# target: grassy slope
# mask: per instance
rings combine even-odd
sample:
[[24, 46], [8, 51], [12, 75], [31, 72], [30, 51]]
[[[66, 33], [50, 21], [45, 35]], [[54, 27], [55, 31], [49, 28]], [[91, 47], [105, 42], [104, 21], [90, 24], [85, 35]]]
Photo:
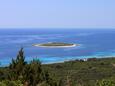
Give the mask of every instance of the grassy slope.
[[115, 78], [115, 58], [107, 58], [103, 59], [96, 59], [85, 61], [86, 62], [80, 61], [71, 61], [63, 63], [51, 64], [42, 66], [45, 68], [43, 69], [48, 69], [52, 76], [55, 77], [55, 78], [57, 81], [61, 79], [64, 81], [66, 80], [67, 76], [69, 76], [71, 81], [74, 83], [81, 84], [85, 86], [94, 86], [94, 82], [95, 84], [97, 80], [106, 79], [111, 79], [109, 78], [115, 79], [114, 76]]

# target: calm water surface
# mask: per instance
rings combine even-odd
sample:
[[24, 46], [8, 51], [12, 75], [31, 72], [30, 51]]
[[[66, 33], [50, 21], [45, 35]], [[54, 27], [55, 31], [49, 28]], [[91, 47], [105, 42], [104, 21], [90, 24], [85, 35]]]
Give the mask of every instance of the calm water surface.
[[[15, 59], [18, 52], [21, 47], [24, 47], [25, 55], [27, 61], [31, 61], [33, 59], [40, 59], [42, 63], [47, 63], [62, 62], [67, 60], [78, 59], [95, 57], [99, 57], [97, 58], [108, 56], [115, 56], [115, 30], [109, 29], [103, 29], [97, 30], [85, 29], [79, 30], [81, 29], [54, 29], [56, 30], [50, 29], [11, 29], [2, 30], [4, 29], [0, 30], [0, 61], [1, 65], [8, 65], [13, 57]], [[68, 48], [46, 48], [36, 47], [32, 46], [32, 44], [41, 43], [46, 43], [49, 42], [63, 42], [80, 44], [80, 46]]]

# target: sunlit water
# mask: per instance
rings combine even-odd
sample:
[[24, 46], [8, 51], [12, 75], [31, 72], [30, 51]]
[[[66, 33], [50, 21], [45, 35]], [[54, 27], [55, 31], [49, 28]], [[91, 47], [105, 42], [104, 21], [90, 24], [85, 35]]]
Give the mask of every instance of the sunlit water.
[[[9, 29], [5, 30], [0, 30], [0, 60], [1, 66], [8, 65], [11, 61], [12, 58], [16, 58], [16, 56], [20, 48], [23, 47], [25, 52], [26, 61], [30, 61], [33, 59], [41, 59], [39, 60], [43, 63], [50, 63], [61, 62], [70, 60], [79, 59], [90, 58], [95, 57], [99, 58], [115, 56], [115, 30], [105, 29], [98, 30], [84, 29], [80, 30], [80, 29], [43, 29], [44, 30], [40, 29], [15, 29], [17, 30], [12, 29]], [[36, 47], [32, 46], [32, 44], [41, 43], [46, 43], [48, 42], [65, 42], [69, 43], [80, 44], [80, 46], [65, 48], [50, 48]]]

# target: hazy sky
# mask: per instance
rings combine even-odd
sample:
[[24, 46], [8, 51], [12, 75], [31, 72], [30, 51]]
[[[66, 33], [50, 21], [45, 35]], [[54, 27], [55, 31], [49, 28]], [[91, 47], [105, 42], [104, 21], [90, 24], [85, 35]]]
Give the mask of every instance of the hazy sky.
[[71, 28], [69, 27], [76, 28], [115, 28], [115, 0], [1, 0], [0, 3], [0, 28], [13, 28], [11, 27], [24, 28], [30, 27], [39, 28], [59, 28], [57, 27], [64, 28]]

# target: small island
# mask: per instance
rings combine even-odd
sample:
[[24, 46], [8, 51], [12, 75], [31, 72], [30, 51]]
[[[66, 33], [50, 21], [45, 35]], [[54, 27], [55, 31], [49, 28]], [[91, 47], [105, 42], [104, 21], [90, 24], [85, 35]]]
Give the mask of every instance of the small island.
[[53, 48], [58, 47], [60, 47], [58, 48], [63, 47], [74, 47], [79, 45], [77, 44], [68, 43], [56, 42], [47, 42], [49, 43], [37, 44], [33, 44], [33, 46], [42, 47], [55, 47]]

